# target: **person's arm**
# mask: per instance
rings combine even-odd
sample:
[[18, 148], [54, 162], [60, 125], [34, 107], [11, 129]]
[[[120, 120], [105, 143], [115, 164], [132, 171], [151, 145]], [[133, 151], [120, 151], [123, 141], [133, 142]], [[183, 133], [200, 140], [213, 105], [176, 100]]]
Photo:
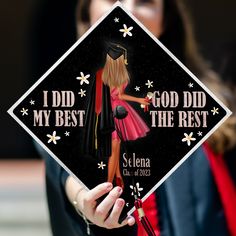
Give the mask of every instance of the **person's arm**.
[[[72, 204], [76, 204], [76, 208], [89, 220], [93, 223], [97, 225], [108, 229], [117, 228], [124, 226], [128, 224], [128, 225], [132, 226], [135, 222], [134, 218], [131, 216], [127, 217], [120, 225], [118, 222], [119, 218], [125, 203], [123, 199], [119, 198], [122, 192], [122, 188], [118, 187], [113, 188], [112, 183], [103, 183], [97, 186], [91, 190], [87, 190], [71, 176], [69, 176], [66, 181], [65, 188], [66, 193], [68, 198]], [[108, 193], [109, 193], [102, 202], [97, 205], [97, 201], [99, 198]]]
[[144, 98], [140, 98], [125, 94], [122, 90], [123, 89], [119, 89], [119, 99], [122, 100], [130, 101], [139, 103], [144, 105], [148, 105], [151, 103], [149, 102]]

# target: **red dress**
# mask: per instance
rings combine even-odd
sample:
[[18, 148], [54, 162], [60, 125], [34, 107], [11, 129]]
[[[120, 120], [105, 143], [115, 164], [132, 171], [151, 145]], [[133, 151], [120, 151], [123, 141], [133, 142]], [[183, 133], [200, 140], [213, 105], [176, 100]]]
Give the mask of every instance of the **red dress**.
[[[120, 105], [121, 106], [122, 106], [127, 110], [128, 114], [124, 119], [120, 120], [116, 118], [114, 118], [116, 129], [118, 128], [119, 129], [122, 136], [123, 140], [135, 140], [142, 137], [146, 136], [146, 135], [150, 130], [146, 124], [143, 120], [133, 108], [124, 100], [120, 100], [119, 97], [119, 89], [114, 87], [111, 91], [111, 100], [112, 110], [114, 110], [116, 106]], [[116, 130], [112, 133], [112, 139], [120, 139]], [[122, 93], [125, 89], [127, 85], [127, 83], [122, 86]]]

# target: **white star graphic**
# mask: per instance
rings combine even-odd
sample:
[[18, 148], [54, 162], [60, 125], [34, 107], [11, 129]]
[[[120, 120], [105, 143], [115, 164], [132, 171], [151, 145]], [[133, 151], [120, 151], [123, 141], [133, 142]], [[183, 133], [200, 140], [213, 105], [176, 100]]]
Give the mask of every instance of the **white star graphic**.
[[127, 207], [129, 207], [129, 203], [127, 201], [126, 206]]
[[65, 136], [70, 136], [70, 132], [67, 131], [63, 134], [65, 134]]
[[134, 28], [132, 26], [128, 28], [127, 28], [126, 24], [123, 24], [123, 27], [125, 28], [118, 30], [123, 33], [123, 37], [126, 37], [126, 35], [131, 36], [132, 36], [132, 33], [130, 31]]
[[138, 86], [137, 85], [134, 89], [137, 91], [140, 91], [140, 87]]
[[190, 146], [191, 145], [191, 141], [195, 141], [197, 139], [192, 137], [193, 136], [193, 132], [192, 131], [189, 135], [186, 133], [184, 133], [185, 138], [182, 139], [182, 142], [187, 142], [187, 145]]
[[75, 78], [78, 80], [80, 80], [80, 85], [83, 85], [83, 83], [88, 84], [89, 84], [88, 78], [90, 77], [90, 74], [88, 74], [85, 76], [83, 72], [80, 72], [80, 74], [81, 76]]
[[86, 96], [86, 90], [84, 90], [80, 89], [80, 92], [77, 93], [82, 97]]
[[189, 83], [188, 86], [189, 88], [193, 88], [193, 83]]
[[118, 23], [119, 22], [119, 18], [115, 17], [117, 18], [114, 18], [115, 23]]
[[147, 83], [144, 84], [147, 85], [149, 89], [150, 88], [153, 87], [153, 81], [147, 80]]
[[28, 115], [28, 109], [22, 108], [22, 110], [20, 111], [22, 114], [22, 116], [27, 115]]
[[202, 136], [204, 134], [200, 131], [198, 131], [197, 135], [200, 136]]
[[35, 101], [31, 99], [30, 102], [31, 105], [35, 105]]
[[106, 165], [107, 164], [102, 163], [104, 162], [102, 160], [99, 164], [98, 162], [98, 169], [102, 168], [101, 169], [103, 170]]
[[52, 135], [48, 134], [47, 135], [48, 139], [49, 137], [48, 143], [49, 143], [53, 142], [56, 146], [57, 143], [57, 140], [60, 140], [62, 138], [58, 136], [56, 136], [56, 130], [55, 132], [54, 130]]
[[219, 108], [213, 107], [214, 108], [210, 111], [214, 114], [212, 115], [219, 114]]

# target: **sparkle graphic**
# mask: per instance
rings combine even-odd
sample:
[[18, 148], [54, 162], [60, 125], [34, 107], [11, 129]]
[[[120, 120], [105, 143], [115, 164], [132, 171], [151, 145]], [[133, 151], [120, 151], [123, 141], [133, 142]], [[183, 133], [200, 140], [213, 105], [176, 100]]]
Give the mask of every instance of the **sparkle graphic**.
[[138, 86], [137, 85], [134, 89], [136, 90], [134, 91], [140, 91], [140, 87]]
[[192, 131], [189, 135], [186, 133], [184, 133], [185, 138], [182, 139], [182, 142], [187, 142], [187, 145], [190, 146], [191, 145], [191, 141], [195, 141], [197, 139], [191, 136], [193, 136], [193, 132]]
[[98, 169], [102, 168], [100, 169], [104, 170], [104, 167], [107, 165], [103, 163], [103, 162], [102, 160], [99, 164], [98, 162]]
[[70, 136], [70, 132], [67, 131], [63, 134], [65, 134], [65, 136]]
[[219, 108], [213, 107], [214, 108], [210, 111], [214, 114], [213, 115], [219, 114]]
[[86, 96], [86, 90], [84, 90], [80, 89], [80, 92], [77, 93], [82, 97]]
[[80, 77], [76, 77], [77, 80], [80, 80], [80, 85], [83, 85], [85, 82], [85, 84], [89, 84], [88, 78], [90, 77], [90, 74], [89, 74], [85, 76], [83, 72], [80, 72], [81, 77], [80, 75]]
[[203, 135], [204, 134], [200, 131], [199, 130], [197, 134], [199, 137]]
[[119, 22], [119, 18], [115, 17], [117, 18], [114, 18], [115, 23], [118, 23]]
[[189, 83], [188, 86], [189, 88], [193, 88], [193, 83]]
[[28, 115], [28, 109], [22, 108], [22, 111], [21, 109], [22, 116], [27, 115]]
[[145, 85], [148, 86], [148, 88], [154, 87], [153, 86], [153, 81], [147, 80], [147, 84], [146, 82]]
[[48, 139], [49, 137], [48, 143], [49, 143], [53, 142], [56, 146], [57, 143], [57, 140], [60, 140], [62, 138], [60, 136], [56, 136], [56, 130], [55, 132], [54, 130], [52, 135], [48, 134], [47, 135]]
[[35, 101], [31, 99], [30, 102], [31, 105], [35, 105]]
[[123, 27], [125, 28], [118, 30], [123, 33], [123, 37], [126, 37], [126, 35], [131, 36], [132, 36], [132, 33], [130, 31], [134, 28], [132, 26], [128, 28], [127, 28], [126, 24], [123, 24]]

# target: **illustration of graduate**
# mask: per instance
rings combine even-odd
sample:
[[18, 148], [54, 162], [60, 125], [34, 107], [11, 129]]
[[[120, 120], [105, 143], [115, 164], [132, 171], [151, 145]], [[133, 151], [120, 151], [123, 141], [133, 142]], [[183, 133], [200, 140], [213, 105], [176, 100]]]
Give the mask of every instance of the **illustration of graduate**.
[[136, 102], [148, 106], [150, 101], [145, 98], [139, 98], [125, 94], [125, 89], [130, 81], [129, 74], [126, 67], [127, 63], [127, 50], [119, 44], [113, 43], [108, 43], [105, 63], [104, 68], [100, 69], [96, 74], [91, 93], [95, 95], [90, 98], [86, 120], [86, 137], [85, 148], [86, 152], [101, 158], [108, 157], [108, 174], [107, 181], [113, 183], [115, 178], [115, 184], [123, 188], [124, 188], [124, 184], [120, 169], [120, 153], [121, 141], [132, 141], [146, 136], [150, 130], [143, 120], [127, 101]]

